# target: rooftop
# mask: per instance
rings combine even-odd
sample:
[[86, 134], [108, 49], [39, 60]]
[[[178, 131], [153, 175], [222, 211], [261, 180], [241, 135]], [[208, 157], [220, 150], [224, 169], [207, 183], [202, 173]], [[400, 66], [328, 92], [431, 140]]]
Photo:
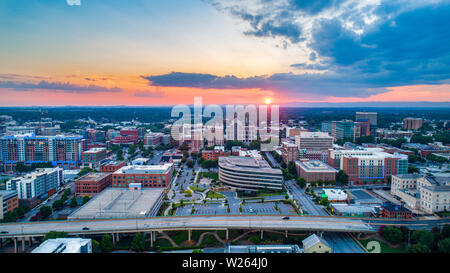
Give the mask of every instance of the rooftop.
[[295, 163], [300, 166], [304, 169], [311, 172], [324, 172], [322, 171], [336, 172], [336, 170], [327, 164], [321, 161], [317, 160], [310, 160], [308, 161], [296, 161]]
[[283, 175], [280, 169], [272, 169], [268, 163], [264, 159], [260, 158], [249, 157], [235, 156], [230, 156], [228, 157], [219, 157], [219, 166], [223, 167], [227, 167], [234, 170], [246, 171], [255, 172], [255, 171], [260, 172]]
[[125, 166], [113, 173], [116, 174], [164, 174], [168, 172], [173, 168], [173, 164], [171, 163], [166, 163], [162, 165], [133, 165]]
[[142, 217], [148, 216], [152, 209], [164, 193], [164, 188], [147, 188], [139, 190], [131, 190], [127, 188], [107, 188], [93, 198], [86, 204], [69, 216], [69, 219], [88, 219], [109, 218], [113, 217], [117, 218]]
[[58, 238], [56, 239], [50, 239], [45, 241], [39, 246], [32, 251], [32, 253], [80, 253], [80, 248], [90, 243], [92, 239], [74, 238]]
[[302, 241], [304, 249], [308, 249], [312, 247], [318, 243], [322, 243], [327, 246], [331, 248], [327, 241], [326, 241], [321, 237], [320, 237], [315, 234], [313, 234], [311, 235]]
[[101, 172], [97, 173], [89, 173], [83, 176], [76, 181], [84, 181], [88, 182], [93, 181], [98, 181], [112, 174], [110, 173], [106, 173]]

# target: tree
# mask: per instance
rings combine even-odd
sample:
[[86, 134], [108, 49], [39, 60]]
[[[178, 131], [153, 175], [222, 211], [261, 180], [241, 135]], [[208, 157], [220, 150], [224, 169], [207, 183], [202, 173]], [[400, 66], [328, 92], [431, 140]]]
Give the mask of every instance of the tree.
[[45, 235], [44, 240], [60, 238], [65, 238], [69, 235], [65, 232], [51, 231], [49, 232]]
[[87, 203], [90, 199], [90, 197], [86, 195], [83, 197], [82, 203], [83, 205]]
[[108, 234], [106, 234], [102, 237], [100, 245], [103, 252], [111, 252], [114, 248], [114, 244], [113, 244], [111, 236]]
[[382, 230], [382, 236], [389, 242], [393, 244], [397, 244], [401, 242], [403, 238], [403, 236], [402, 232], [399, 228], [390, 226], [385, 226]]
[[70, 206], [70, 207], [74, 208], [78, 206], [78, 203], [76, 197], [74, 197], [71, 199]]
[[330, 202], [326, 196], [325, 198], [324, 198], [320, 201], [320, 205], [327, 207], [328, 207], [328, 206]]
[[95, 253], [100, 253], [101, 251], [100, 243], [97, 241], [93, 239], [92, 240], [92, 252]]
[[450, 224], [447, 224], [443, 226], [441, 233], [444, 239], [445, 238], [450, 238]]
[[415, 166], [411, 165], [408, 166], [408, 171], [406, 172], [411, 173], [419, 173], [419, 169]]
[[348, 183], [349, 178], [348, 175], [341, 170], [340, 169], [336, 176], [336, 182], [341, 185], [347, 185]]
[[407, 249], [408, 253], [428, 253], [429, 251], [429, 247], [426, 245], [419, 243], [412, 245]]
[[203, 253], [203, 250], [201, 249], [195, 249], [191, 252], [194, 253]]
[[291, 162], [289, 162], [288, 166], [288, 170], [291, 175], [295, 177], [297, 176], [297, 172], [296, 169], [295, 164], [292, 160]]
[[439, 251], [442, 253], [450, 253], [450, 238], [448, 238], [441, 240], [439, 243]]
[[433, 233], [426, 230], [416, 230], [412, 232], [411, 239], [413, 243], [419, 243], [425, 245], [429, 248], [431, 247], [434, 241], [434, 235]]
[[136, 234], [133, 239], [131, 245], [131, 249], [134, 251], [144, 251], [145, 249], [145, 241], [141, 233], [136, 233]]
[[44, 219], [45, 219], [49, 217], [52, 213], [52, 208], [48, 206], [43, 206], [40, 208], [41, 218]]
[[194, 166], [194, 162], [191, 160], [187, 160], [186, 164], [188, 168], [193, 168]]
[[52, 206], [54, 210], [59, 210], [63, 208], [64, 204], [63, 200], [61, 199], [59, 199], [55, 201], [54, 202]]

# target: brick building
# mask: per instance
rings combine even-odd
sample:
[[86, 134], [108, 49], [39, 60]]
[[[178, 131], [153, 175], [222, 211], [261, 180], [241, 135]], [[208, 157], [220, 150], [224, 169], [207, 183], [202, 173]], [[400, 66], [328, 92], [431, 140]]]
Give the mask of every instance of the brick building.
[[75, 181], [75, 194], [78, 196], [92, 196], [101, 192], [107, 187], [111, 185], [112, 177], [112, 173], [89, 173]]
[[139, 166], [135, 165], [125, 166], [113, 173], [112, 182], [112, 187], [119, 187], [126, 188], [131, 183], [141, 183], [143, 188], [167, 188], [171, 184], [173, 176], [173, 172], [174, 168], [172, 163], [167, 163], [163, 165], [147, 165]]

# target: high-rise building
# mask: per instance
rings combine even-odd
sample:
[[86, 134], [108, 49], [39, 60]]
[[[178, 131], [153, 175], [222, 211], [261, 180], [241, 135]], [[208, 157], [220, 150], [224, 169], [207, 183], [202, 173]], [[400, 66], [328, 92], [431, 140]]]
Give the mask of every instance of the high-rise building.
[[417, 130], [422, 127], [423, 123], [423, 119], [421, 118], [416, 118], [408, 117], [403, 120], [403, 128], [407, 130]]
[[30, 165], [33, 163], [50, 162], [55, 166], [59, 166], [65, 168], [76, 168], [81, 164], [82, 142], [82, 137], [73, 135], [41, 136], [36, 136], [33, 134], [28, 134], [24, 135], [6, 136], [0, 138], [0, 162], [3, 162], [3, 167], [7, 170], [12, 170], [17, 163], [18, 162], [22, 162], [26, 165]]
[[297, 145], [299, 153], [299, 158], [302, 159], [320, 160], [327, 163], [328, 153], [328, 149], [333, 148], [333, 137], [328, 134], [329, 133], [323, 132], [301, 132], [299, 135], [295, 136], [295, 144]]
[[356, 116], [355, 120], [357, 121], [362, 120], [368, 120], [370, 124], [370, 135], [375, 137], [376, 136], [377, 124], [377, 112], [356, 112]]
[[408, 156], [401, 154], [390, 154], [382, 151], [382, 149], [374, 148], [368, 148], [363, 150], [329, 150], [329, 165], [344, 171], [349, 177], [349, 181], [351, 185], [358, 185], [380, 183], [387, 183], [389, 178], [393, 175], [400, 174], [406, 174], [408, 165]]
[[25, 175], [21, 177], [10, 179], [6, 184], [7, 190], [17, 191], [18, 196], [20, 203], [33, 207], [37, 204], [38, 200], [46, 197], [53, 194], [63, 183], [63, 169], [56, 167], [58, 168], [47, 168], [37, 169], [31, 173]]
[[287, 141], [283, 141], [282, 144], [281, 148], [282, 156], [283, 161], [287, 164], [289, 164], [289, 162], [295, 162], [297, 159], [299, 155], [299, 153], [298, 146], [294, 143], [289, 142]]

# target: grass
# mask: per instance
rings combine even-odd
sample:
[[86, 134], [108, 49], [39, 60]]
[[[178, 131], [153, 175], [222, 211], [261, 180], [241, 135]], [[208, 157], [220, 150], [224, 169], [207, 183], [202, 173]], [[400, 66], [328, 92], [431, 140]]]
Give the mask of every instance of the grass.
[[441, 212], [436, 213], [441, 217], [450, 217], [450, 211], [445, 211]]
[[[167, 232], [167, 233], [177, 245], [179, 245], [188, 240], [188, 231], [175, 231], [173, 232]], [[192, 237], [191, 238], [192, 240]]]
[[[367, 244], [371, 241], [375, 241], [379, 243], [380, 244], [381, 252], [382, 253], [407, 253], [407, 250], [404, 244], [403, 244], [400, 246], [395, 248], [391, 247], [385, 243], [381, 241], [375, 239], [369, 238], [370, 239], [360, 240], [358, 241], [365, 247], [367, 247]], [[373, 251], [370, 249], [366, 249], [370, 252]]]
[[196, 186], [190, 186], [189, 188], [194, 191], [198, 192], [202, 192], [206, 190], [207, 189], [203, 189]]
[[208, 191], [207, 194], [207, 198], [216, 199], [226, 198], [225, 197], [225, 196], [219, 193], [212, 191]]
[[206, 178], [210, 178], [210, 179], [218, 181], [218, 173], [216, 172], [204, 172], [203, 171], [202, 176]]

